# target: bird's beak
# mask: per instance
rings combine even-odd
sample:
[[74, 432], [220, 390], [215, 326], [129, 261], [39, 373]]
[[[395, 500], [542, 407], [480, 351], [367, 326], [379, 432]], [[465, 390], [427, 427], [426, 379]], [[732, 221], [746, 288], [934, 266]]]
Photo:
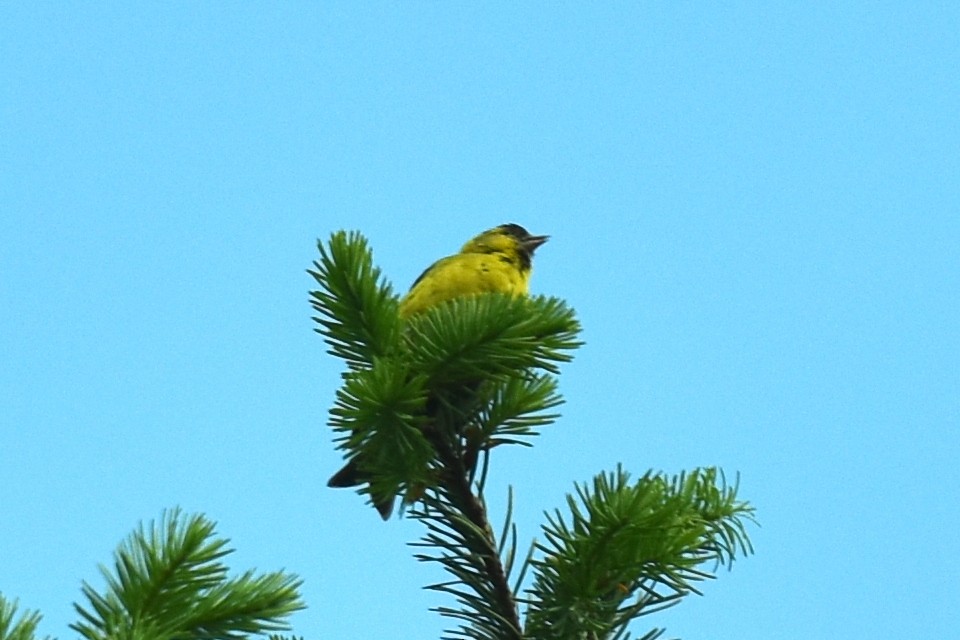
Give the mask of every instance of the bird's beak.
[[540, 236], [529, 236], [522, 241], [523, 249], [532, 254], [536, 249], [547, 241], [550, 236], [546, 235], [542, 235]]

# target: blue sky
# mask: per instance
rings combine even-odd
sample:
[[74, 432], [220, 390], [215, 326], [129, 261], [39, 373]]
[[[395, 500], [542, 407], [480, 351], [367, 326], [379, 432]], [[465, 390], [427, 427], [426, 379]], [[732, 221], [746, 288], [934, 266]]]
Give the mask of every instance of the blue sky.
[[45, 615], [40, 631], [67, 639], [81, 580], [98, 581], [96, 568], [133, 527], [175, 505], [211, 516], [237, 549], [231, 566], [300, 573], [309, 609], [294, 618], [295, 632], [308, 638], [437, 637], [446, 624], [427, 608], [448, 602], [419, 588], [441, 576], [410, 558], [415, 522], [383, 522], [353, 493], [324, 487], [339, 462], [325, 422], [340, 370], [312, 329], [307, 294], [316, 239], [342, 228], [362, 230], [391, 281], [403, 291], [424, 267], [488, 226], [512, 221], [553, 237], [538, 253], [532, 289], [567, 299], [581, 316], [586, 344], [561, 378], [565, 415], [529, 450], [506, 451], [494, 459], [489, 499], [496, 510], [512, 483], [522, 540], [536, 535], [542, 511], [559, 505], [573, 484], [622, 463], [636, 474], [716, 465], [741, 478], [741, 495], [755, 504], [762, 527], [751, 530], [757, 553], [704, 587], [705, 595], [635, 626], [667, 625], [668, 638], [946, 637], [955, 631], [960, 523], [960, 303], [960, 9], [949, 3], [366, 3], [4, 3], [0, 4], [0, 395], [0, 592]]

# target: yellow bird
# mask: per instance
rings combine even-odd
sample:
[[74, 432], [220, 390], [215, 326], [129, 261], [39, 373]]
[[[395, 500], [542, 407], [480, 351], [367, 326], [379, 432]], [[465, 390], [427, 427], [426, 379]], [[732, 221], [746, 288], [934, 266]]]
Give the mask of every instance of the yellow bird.
[[[532, 235], [520, 225], [509, 223], [487, 230], [468, 241], [457, 254], [440, 259], [425, 270], [417, 279], [399, 305], [400, 318], [408, 318], [441, 303], [460, 297], [495, 292], [523, 295], [528, 293], [533, 254], [550, 236]], [[354, 459], [348, 463], [327, 482], [329, 487], [351, 487], [367, 482]], [[375, 502], [375, 506], [384, 520], [388, 519], [392, 511], [393, 498], [382, 502]]]

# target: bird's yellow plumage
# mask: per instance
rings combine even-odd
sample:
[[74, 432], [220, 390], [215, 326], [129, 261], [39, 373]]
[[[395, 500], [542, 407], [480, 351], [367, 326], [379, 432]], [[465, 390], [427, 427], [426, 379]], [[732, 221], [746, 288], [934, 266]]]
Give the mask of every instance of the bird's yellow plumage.
[[410, 291], [400, 303], [400, 316], [407, 317], [422, 312], [442, 302], [462, 296], [493, 292], [517, 294], [527, 294], [534, 250], [547, 240], [549, 236], [533, 236], [517, 224], [505, 224], [486, 231], [467, 242], [457, 254], [443, 258], [432, 265], [416, 280]]
[[[400, 302], [399, 313], [402, 318], [408, 318], [441, 303], [460, 297], [489, 293], [527, 294], [534, 251], [547, 240], [549, 236], [534, 236], [518, 224], [504, 224], [479, 234], [467, 242], [458, 253], [439, 260], [425, 270]], [[355, 461], [351, 460], [329, 480], [328, 485], [334, 487], [351, 487], [367, 482]], [[387, 520], [392, 510], [393, 498], [388, 501], [376, 502], [375, 506], [383, 518]]]

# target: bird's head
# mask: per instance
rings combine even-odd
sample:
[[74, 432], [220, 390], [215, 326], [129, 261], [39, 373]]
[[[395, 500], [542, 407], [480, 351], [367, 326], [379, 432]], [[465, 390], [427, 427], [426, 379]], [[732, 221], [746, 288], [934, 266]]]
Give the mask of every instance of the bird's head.
[[550, 238], [546, 235], [532, 235], [522, 226], [512, 223], [507, 223], [487, 230], [473, 238], [463, 246], [460, 253], [504, 253], [518, 256], [524, 266], [529, 268], [535, 250]]

